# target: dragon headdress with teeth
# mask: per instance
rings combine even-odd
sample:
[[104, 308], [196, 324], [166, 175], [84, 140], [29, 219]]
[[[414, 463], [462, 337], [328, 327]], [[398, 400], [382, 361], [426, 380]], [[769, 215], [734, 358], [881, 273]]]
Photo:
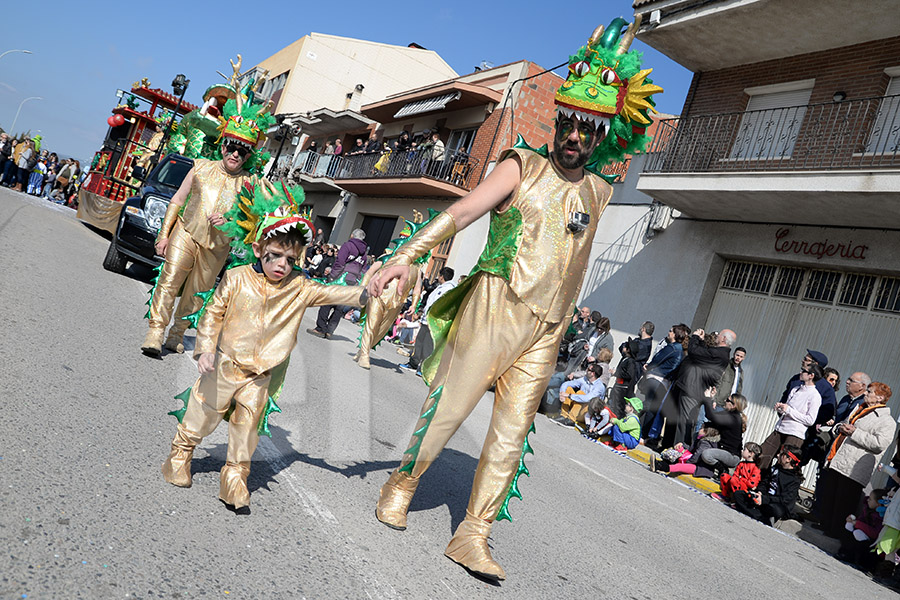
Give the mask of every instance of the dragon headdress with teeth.
[[285, 232], [296, 228], [303, 234], [305, 246], [311, 242], [315, 234], [310, 213], [300, 208], [306, 196], [301, 186], [289, 188], [282, 182], [278, 186], [264, 179], [259, 179], [260, 183], [255, 186], [247, 182], [240, 191], [233, 207], [224, 216], [227, 222], [218, 228], [233, 238], [232, 244], [234, 258], [230, 267], [251, 263], [254, 259], [251, 246], [253, 242], [268, 238], [278, 232]]
[[558, 112], [606, 126], [607, 135], [597, 147], [584, 168], [599, 175], [603, 165], [622, 159], [625, 154], [642, 150], [651, 138], [645, 134], [646, 126], [651, 123], [648, 113], [654, 110], [653, 94], [663, 92], [662, 88], [654, 84], [647, 78], [653, 69], [641, 69], [641, 52], [628, 51], [642, 18], [638, 16], [630, 26], [623, 18], [615, 18], [608, 27], [599, 26], [585, 45], [574, 55], [570, 57], [568, 77], [556, 92], [555, 99]]

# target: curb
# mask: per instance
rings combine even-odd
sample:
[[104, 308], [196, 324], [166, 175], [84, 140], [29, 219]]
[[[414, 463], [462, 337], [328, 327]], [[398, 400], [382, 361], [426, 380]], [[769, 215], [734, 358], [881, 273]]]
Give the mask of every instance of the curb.
[[[711, 479], [694, 477], [686, 474], [675, 476], [665, 475], [667, 478], [676, 480], [685, 485], [692, 488], [705, 495], [721, 492], [721, 488], [717, 482]], [[634, 449], [625, 452], [617, 451], [597, 440], [592, 439], [585, 434], [581, 429], [577, 428], [574, 430], [579, 433], [583, 438], [602, 446], [617, 454], [630, 458], [645, 465], [649, 466], [650, 462], [650, 457], [655, 454], [660, 456], [644, 446], [639, 446]]]

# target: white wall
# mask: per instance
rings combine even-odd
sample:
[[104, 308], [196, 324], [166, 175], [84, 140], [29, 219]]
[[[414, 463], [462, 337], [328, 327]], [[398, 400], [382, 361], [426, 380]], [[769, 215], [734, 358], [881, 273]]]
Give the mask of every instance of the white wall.
[[407, 90], [454, 78], [458, 75], [436, 52], [316, 33], [311, 33], [304, 41], [278, 107], [279, 112], [305, 112], [325, 107], [334, 110], [344, 110], [347, 95], [358, 84], [365, 86], [359, 101], [364, 105]]

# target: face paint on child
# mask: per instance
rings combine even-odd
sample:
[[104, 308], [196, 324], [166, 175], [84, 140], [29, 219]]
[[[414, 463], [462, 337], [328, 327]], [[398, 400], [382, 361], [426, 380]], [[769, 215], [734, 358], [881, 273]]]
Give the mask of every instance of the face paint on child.
[[260, 260], [264, 274], [271, 282], [277, 282], [281, 280], [289, 274], [293, 268], [297, 260], [298, 256], [297, 248], [288, 245], [284, 245], [277, 242], [270, 242], [261, 247], [259, 242], [254, 242], [253, 247], [254, 253]]

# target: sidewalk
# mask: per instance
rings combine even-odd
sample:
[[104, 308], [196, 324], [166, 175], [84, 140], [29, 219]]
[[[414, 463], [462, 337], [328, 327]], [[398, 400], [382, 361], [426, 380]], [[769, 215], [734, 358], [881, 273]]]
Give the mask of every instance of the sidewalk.
[[[790, 519], [777, 522], [774, 528], [785, 534], [816, 547], [828, 554], [835, 555], [840, 547], [840, 541], [827, 536], [807, 523], [794, 519]], [[659, 454], [642, 445], [627, 451], [617, 451], [598, 440], [591, 439], [579, 429], [572, 429], [584, 439], [601, 446], [612, 452], [624, 456], [649, 467], [651, 455], [656, 454], [659, 459]], [[700, 478], [682, 474], [677, 476], [666, 475], [668, 477], [678, 481], [704, 495], [721, 492], [721, 489], [717, 481], [706, 478]], [[802, 512], [798, 507], [798, 512]]]

